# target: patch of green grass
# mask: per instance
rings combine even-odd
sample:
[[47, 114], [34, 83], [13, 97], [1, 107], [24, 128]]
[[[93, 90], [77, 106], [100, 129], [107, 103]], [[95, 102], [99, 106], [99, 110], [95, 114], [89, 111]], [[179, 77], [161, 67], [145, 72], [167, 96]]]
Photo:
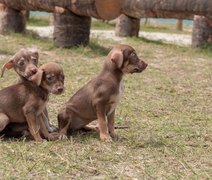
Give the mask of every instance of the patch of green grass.
[[115, 22], [113, 21], [108, 21], [96, 20], [92, 20], [91, 27], [92, 29], [101, 30], [114, 30], [115, 28]]
[[30, 16], [27, 22], [27, 25], [32, 26], [49, 26], [49, 16], [45, 16], [47, 15], [43, 16]]
[[[212, 53], [209, 49], [195, 50], [190, 48], [151, 42], [140, 38], [131, 38], [125, 42], [135, 48], [139, 57], [143, 58], [149, 65], [143, 73], [124, 76], [125, 91], [117, 108], [116, 115], [116, 124], [122, 126], [128, 126], [128, 129], [117, 129], [118, 139], [111, 143], [103, 143], [99, 141], [98, 132], [77, 132], [73, 134], [70, 140], [40, 143], [32, 141], [0, 138], [0, 176], [4, 179], [120, 179], [208, 179], [212, 176], [211, 159], [212, 105], [211, 107], [212, 92], [211, 70], [212, 64]], [[111, 48], [117, 43], [111, 40], [91, 39], [89, 46], [69, 49], [54, 48], [51, 40], [42, 39], [31, 34], [20, 35], [16, 34], [10, 34], [6, 36], [0, 36], [0, 67], [19, 49], [25, 47], [38, 47], [40, 54], [40, 64], [51, 61], [57, 62], [64, 68], [66, 90], [61, 96], [51, 95], [48, 105], [49, 114], [52, 124], [57, 125], [57, 112], [66, 101], [81, 87], [100, 71], [105, 57]], [[0, 79], [0, 89], [9, 85], [18, 77], [13, 70], [5, 71], [4, 77]]]
[[176, 25], [175, 24], [171, 24], [155, 23], [149, 23], [147, 24], [142, 24], [140, 25], [140, 29], [141, 31], [150, 32], [159, 32], [173, 34], [191, 34], [191, 27], [189, 26], [184, 25], [183, 31], [180, 31], [176, 29]]

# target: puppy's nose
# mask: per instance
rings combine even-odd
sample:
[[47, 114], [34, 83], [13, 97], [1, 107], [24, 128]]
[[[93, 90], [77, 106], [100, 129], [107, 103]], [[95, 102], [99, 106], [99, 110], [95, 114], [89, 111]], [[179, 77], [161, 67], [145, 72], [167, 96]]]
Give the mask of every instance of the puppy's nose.
[[144, 69], [149, 65], [143, 61], [142, 60], [142, 65]]
[[34, 74], [38, 73], [37, 72], [37, 70], [38, 69], [35, 68], [31, 69], [31, 73]]
[[144, 66], [145, 68], [149, 65], [148, 64], [144, 62]]
[[64, 89], [63, 87], [58, 87], [57, 90], [59, 93], [62, 93]]

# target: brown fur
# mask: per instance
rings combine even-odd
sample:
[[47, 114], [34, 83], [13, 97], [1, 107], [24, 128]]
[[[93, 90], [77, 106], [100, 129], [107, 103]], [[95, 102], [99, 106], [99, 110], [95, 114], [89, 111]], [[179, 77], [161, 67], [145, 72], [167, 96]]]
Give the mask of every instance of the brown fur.
[[121, 94], [123, 90], [122, 79], [124, 74], [133, 73], [140, 73], [147, 67], [146, 63], [138, 58], [135, 51], [132, 47], [125, 45], [118, 45], [111, 50], [105, 62], [102, 70], [98, 76], [89, 82], [74, 94], [59, 112], [58, 117], [59, 133], [60, 131], [61, 138], [66, 138], [68, 128], [69, 129], [75, 130], [83, 128], [88, 124], [94, 120], [98, 120], [100, 135], [100, 139], [103, 141], [110, 141], [116, 136], [114, 128], [115, 114], [115, 110], [116, 106], [119, 101]]
[[[10, 58], [2, 67], [1, 77], [3, 77], [4, 73], [6, 69], [14, 69], [19, 76], [20, 78], [13, 84], [16, 84], [27, 80], [30, 81], [31, 81], [31, 77], [36, 73], [38, 68], [37, 67], [39, 58], [39, 54], [37, 50], [35, 49], [21, 49]], [[44, 118], [43, 121], [44, 121], [49, 132], [53, 132], [56, 131], [56, 128], [52, 127], [49, 122], [48, 112], [46, 108], [44, 111], [43, 118]], [[13, 130], [15, 135], [19, 132], [19, 127], [11, 125], [10, 126], [10, 134], [12, 137], [12, 132]], [[7, 133], [7, 131], [4, 132]]]
[[36, 73], [37, 71], [37, 67], [38, 63], [39, 55], [37, 51], [33, 49], [20, 49], [15, 55], [9, 59], [7, 63], [5, 63], [2, 67], [1, 73], [1, 77], [3, 77], [5, 70], [8, 69], [8, 70], [13, 68], [17, 73], [20, 77], [21, 80], [30, 80], [30, 77]]
[[41, 135], [50, 140], [52, 140], [58, 137], [58, 133], [49, 133], [47, 129], [43, 120], [44, 119], [43, 115], [43, 111], [45, 110], [47, 102], [49, 97], [49, 93], [57, 94], [61, 94], [64, 89], [64, 77], [62, 68], [58, 64], [54, 63], [47, 63], [41, 66], [40, 66], [36, 73], [29, 78], [33, 82], [27, 81], [23, 81], [19, 83], [5, 88], [0, 91], [0, 132], [5, 128], [7, 124], [12, 123], [27, 123], [31, 134], [36, 141], [43, 141]]

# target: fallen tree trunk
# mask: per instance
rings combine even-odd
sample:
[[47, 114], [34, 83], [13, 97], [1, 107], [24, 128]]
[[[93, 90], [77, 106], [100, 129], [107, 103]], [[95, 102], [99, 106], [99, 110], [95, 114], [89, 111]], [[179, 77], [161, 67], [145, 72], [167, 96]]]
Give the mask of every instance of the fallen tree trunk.
[[23, 10], [40, 11], [54, 12], [55, 11], [55, 7], [61, 7], [70, 11], [80, 16], [86, 16], [109, 20], [113, 19], [119, 16], [122, 6], [122, 0], [0, 0], [0, 4], [1, 3], [5, 4], [8, 8], [19, 10]]
[[195, 15], [203, 15], [209, 18], [212, 18], [212, 1], [210, 0], [125, 0], [125, 1], [122, 12], [123, 13], [129, 16], [137, 18], [144, 18], [146, 17], [151, 18], [149, 17], [156, 18], [167, 18], [186, 19], [190, 19]]

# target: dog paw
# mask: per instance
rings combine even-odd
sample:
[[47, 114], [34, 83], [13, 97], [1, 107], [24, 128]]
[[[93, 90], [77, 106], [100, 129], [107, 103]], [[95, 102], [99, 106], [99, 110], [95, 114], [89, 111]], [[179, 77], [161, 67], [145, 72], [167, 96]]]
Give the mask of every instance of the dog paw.
[[42, 143], [48, 141], [46, 139], [38, 138], [39, 139], [35, 139], [36, 143]]
[[53, 132], [49, 134], [48, 139], [48, 140], [53, 141], [57, 139], [59, 139], [60, 135], [60, 134], [56, 132]]
[[59, 137], [60, 140], [68, 140], [68, 137], [64, 134], [60, 134]]
[[53, 126], [51, 126], [48, 128], [48, 132], [51, 133], [55, 132], [59, 129]]
[[100, 140], [104, 142], [112, 142], [113, 141], [111, 136], [107, 135], [100, 135]]
[[118, 136], [115, 132], [111, 132], [109, 133], [112, 138], [114, 139], [118, 138]]

